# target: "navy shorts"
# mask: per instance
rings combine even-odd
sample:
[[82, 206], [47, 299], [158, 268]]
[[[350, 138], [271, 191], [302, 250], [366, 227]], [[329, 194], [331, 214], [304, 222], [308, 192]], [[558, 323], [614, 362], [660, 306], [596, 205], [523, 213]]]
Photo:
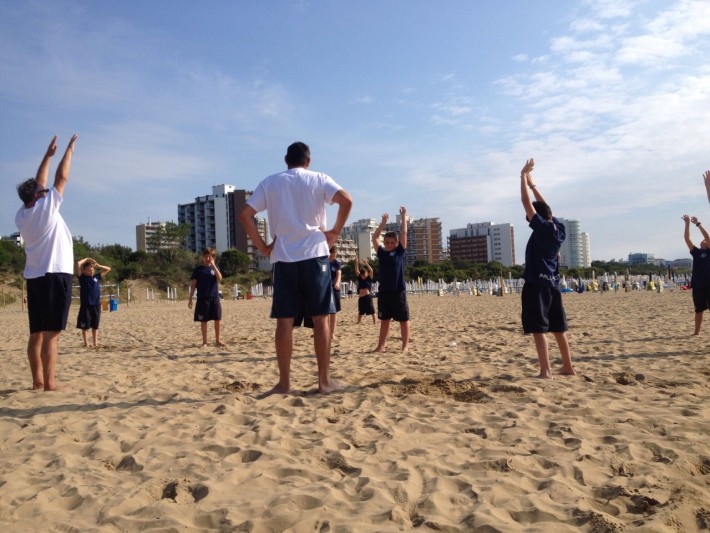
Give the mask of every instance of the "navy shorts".
[[409, 321], [409, 310], [406, 295], [406, 290], [392, 292], [378, 292], [378, 318], [381, 320], [394, 320], [400, 322]]
[[374, 315], [375, 311], [372, 294], [368, 294], [363, 296], [359, 296], [358, 303], [358, 315]]
[[80, 305], [79, 312], [77, 318], [77, 328], [82, 330], [91, 329], [98, 329], [100, 320], [101, 310], [101, 305]]
[[48, 273], [41, 277], [27, 280], [27, 297], [30, 333], [35, 333], [43, 331], [61, 331], [66, 329], [71, 302], [72, 290], [72, 274], [58, 273]]
[[272, 274], [273, 294], [271, 318], [294, 318], [302, 316], [317, 316], [336, 313], [328, 256], [294, 262], [278, 262], [273, 265]]
[[700, 313], [706, 310], [710, 309], [710, 287], [701, 287], [697, 288], [692, 288], [692, 295], [695, 311], [696, 313]]
[[198, 297], [195, 302], [194, 321], [197, 322], [220, 321], [222, 317], [222, 311], [220, 298], [218, 296], [215, 296], [202, 299]]
[[564, 332], [569, 328], [562, 302], [562, 297], [558, 288], [525, 283], [522, 292], [522, 322], [524, 333], [531, 333]]

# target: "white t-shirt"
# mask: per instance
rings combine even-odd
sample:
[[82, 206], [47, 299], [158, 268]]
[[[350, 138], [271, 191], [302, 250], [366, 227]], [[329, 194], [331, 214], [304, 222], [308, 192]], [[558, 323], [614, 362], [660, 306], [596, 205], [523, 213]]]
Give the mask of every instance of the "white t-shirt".
[[307, 259], [329, 255], [329, 249], [324, 232], [327, 228], [325, 205], [332, 205], [334, 195], [342, 188], [328, 175], [298, 167], [267, 177], [257, 186], [247, 203], [258, 212], [267, 210], [271, 237], [276, 241], [270, 256], [271, 263], [281, 262], [295, 262]]
[[73, 242], [71, 234], [59, 211], [63, 198], [53, 186], [45, 197], [38, 199], [33, 207], [29, 208], [22, 206], [16, 214], [15, 222], [24, 241], [24, 247], [26, 254], [26, 263], [24, 271], [24, 278], [31, 279], [42, 277], [47, 273], [63, 273], [72, 274], [74, 269], [73, 254]]

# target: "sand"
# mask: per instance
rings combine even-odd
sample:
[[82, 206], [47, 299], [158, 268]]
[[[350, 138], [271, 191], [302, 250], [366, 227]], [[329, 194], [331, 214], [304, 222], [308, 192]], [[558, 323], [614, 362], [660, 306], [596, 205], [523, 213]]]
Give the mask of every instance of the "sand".
[[[0, 310], [0, 524], [8, 531], [317, 531], [321, 532], [452, 531], [697, 531], [710, 526], [710, 316], [700, 337], [692, 337], [693, 311], [689, 293], [565, 294], [573, 361], [579, 376], [540, 380], [532, 338], [520, 333], [518, 296], [411, 296], [412, 338], [409, 354], [400, 353], [399, 328], [394, 325], [386, 354], [367, 353], [376, 345], [378, 328], [367, 317], [358, 326], [356, 299], [344, 300], [333, 355], [333, 376], [347, 387], [332, 395], [317, 395], [311, 330], [296, 330], [292, 370], [294, 394], [258, 398], [277, 381], [269, 300], [224, 301], [223, 339], [229, 346], [202, 348], [199, 329], [185, 303], [143, 302], [103, 313], [99, 349], [83, 348], [72, 307], [69, 329], [62, 336], [57, 378], [66, 389], [58, 393], [31, 392], [25, 353], [27, 318], [17, 304]], [[555, 370], [561, 367], [554, 341], [550, 350]]]

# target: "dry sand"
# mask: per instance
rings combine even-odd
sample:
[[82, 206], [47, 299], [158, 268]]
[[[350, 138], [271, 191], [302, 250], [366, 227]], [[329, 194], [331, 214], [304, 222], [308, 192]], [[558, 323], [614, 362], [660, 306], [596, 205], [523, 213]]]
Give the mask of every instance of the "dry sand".
[[[99, 349], [83, 348], [79, 331], [73, 328], [76, 306], [61, 341], [58, 380], [66, 389], [57, 393], [31, 392], [25, 353], [27, 318], [18, 305], [1, 309], [0, 404], [0, 523], [6, 531], [357, 531], [630, 531], [706, 531], [710, 522], [710, 358], [710, 316], [700, 337], [692, 337], [693, 315], [690, 293], [565, 294], [573, 359], [579, 376], [540, 380], [532, 337], [522, 335], [519, 325], [519, 296], [411, 296], [412, 338], [410, 352], [402, 355], [396, 323], [386, 354], [373, 354], [378, 328], [367, 318], [356, 326], [356, 299], [344, 300], [331, 364], [335, 378], [347, 385], [344, 391], [326, 396], [315, 394], [315, 364], [310, 330], [297, 330], [292, 372], [295, 394], [257, 398], [276, 382], [270, 301], [224, 301], [223, 339], [229, 346], [201, 348], [199, 328], [185, 302], [121, 304], [117, 312], [102, 314]], [[553, 341], [550, 354], [558, 370], [560, 361]]]

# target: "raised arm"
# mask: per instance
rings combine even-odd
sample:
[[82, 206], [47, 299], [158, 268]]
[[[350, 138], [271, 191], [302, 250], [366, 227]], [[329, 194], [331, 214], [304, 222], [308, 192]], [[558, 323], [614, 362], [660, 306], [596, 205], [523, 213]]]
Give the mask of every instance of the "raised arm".
[[355, 275], [358, 279], [359, 278], [360, 272], [360, 265], [358, 257], [356, 256], [354, 259], [354, 269]]
[[372, 243], [376, 252], [380, 246], [380, 242], [379, 238], [384, 228], [387, 223], [389, 216], [387, 213], [383, 213], [381, 221], [372, 236]]
[[210, 265], [214, 271], [218, 283], [220, 283], [223, 277], [217, 265], [216, 266], [215, 258], [211, 256], [210, 261]]
[[83, 265], [87, 262], [96, 262], [91, 258], [87, 257], [77, 261], [76, 266], [76, 270], [77, 276], [81, 276]]
[[63, 196], [64, 189], [69, 176], [71, 165], [72, 156], [74, 151], [74, 145], [77, 138], [76, 132], [72, 137], [68, 145], [64, 155], [57, 169], [55, 176], [54, 187], [58, 190], [59, 194]]
[[405, 206], [400, 206], [400, 214], [401, 228], [399, 240], [402, 247], [406, 249], [407, 245], [407, 214]]
[[701, 222], [694, 216], [693, 215], [690, 219], [691, 222], [696, 225], [703, 235], [704, 239], [707, 243], [709, 247], [710, 245], [710, 236], [703, 226]]
[[[521, 201], [525, 211], [527, 220], [530, 221], [535, 214], [535, 210], [532, 204], [532, 200], [530, 198], [528, 190], [529, 185], [530, 173], [534, 166], [534, 160], [532, 159], [527, 160], [521, 172], [520, 178], [521, 180], [520, 184], [521, 188]], [[532, 190], [537, 189], [533, 182]]]
[[692, 251], [694, 247], [694, 243], [692, 241], [690, 237], [690, 217], [686, 214], [682, 216], [682, 218], [685, 224], [684, 231], [684, 237], [687, 247]]
[[708, 199], [709, 203], [710, 201], [710, 170], [708, 170], [703, 174], [704, 182]]
[[374, 277], [374, 272], [371, 266], [367, 260], [368, 259], [363, 258], [363, 263], [367, 272], [367, 274], [372, 280]]
[[55, 135], [52, 139], [42, 160], [39, 167], [35, 178], [38, 185], [38, 189], [45, 189], [47, 184], [49, 167], [51, 157], [56, 153], [57, 145], [56, 146], [57, 136]]
[[326, 236], [327, 242], [329, 247], [333, 246], [336, 242], [348, 218], [352, 205], [352, 199], [350, 194], [342, 188], [336, 192], [333, 198], [333, 203], [338, 204], [338, 211], [336, 216], [336, 220], [333, 226], [330, 230], [324, 232]]
[[94, 262], [94, 267], [101, 270], [102, 272], [100, 273], [105, 274], [110, 273], [111, 269], [112, 268], [104, 265], [99, 265], [98, 263]]

